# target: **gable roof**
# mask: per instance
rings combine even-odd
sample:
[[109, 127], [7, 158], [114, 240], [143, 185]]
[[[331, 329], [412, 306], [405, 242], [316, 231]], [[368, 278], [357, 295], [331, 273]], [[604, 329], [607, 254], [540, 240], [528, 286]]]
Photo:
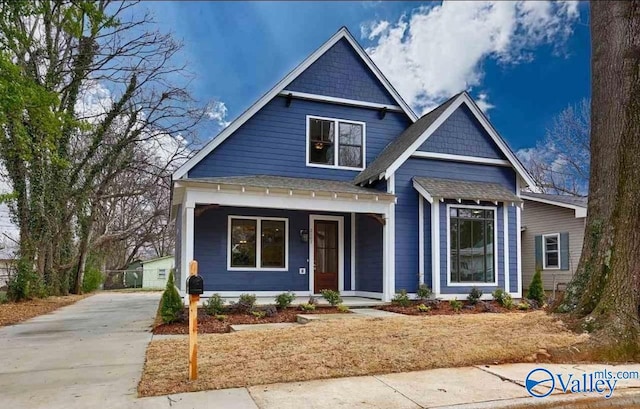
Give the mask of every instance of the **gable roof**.
[[574, 196], [536, 193], [522, 191], [521, 196], [523, 199], [556, 206], [574, 210], [576, 218], [586, 217], [587, 213], [588, 201], [588, 197], [578, 197]]
[[192, 157], [173, 173], [172, 179], [176, 180], [182, 178], [199, 162], [230, 136], [256, 113], [281, 92], [292, 82], [327, 51], [341, 39], [345, 39], [353, 48], [385, 88], [397, 102], [407, 116], [413, 121], [417, 121], [417, 116], [378, 68], [351, 34], [346, 27], [343, 27], [288, 74], [272, 88], [231, 123]]
[[400, 135], [385, 147], [375, 160], [354, 179], [355, 184], [359, 184], [371, 181], [371, 182], [382, 178], [388, 168], [392, 165], [394, 161], [410, 148], [415, 142], [440, 116], [456, 99], [461, 94], [457, 94], [448, 100], [420, 118]]
[[493, 127], [480, 109], [466, 91], [456, 95], [422, 117], [403, 132], [400, 136], [390, 143], [376, 159], [353, 180], [357, 184], [365, 184], [381, 178], [387, 178], [395, 172], [462, 104], [466, 105], [477, 120], [505, 156], [516, 172], [529, 187], [534, 188], [535, 183], [515, 154]]

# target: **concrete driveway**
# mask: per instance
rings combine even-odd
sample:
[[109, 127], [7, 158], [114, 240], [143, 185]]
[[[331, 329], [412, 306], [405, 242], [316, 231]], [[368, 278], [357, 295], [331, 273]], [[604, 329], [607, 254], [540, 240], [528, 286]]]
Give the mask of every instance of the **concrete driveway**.
[[161, 293], [100, 293], [46, 315], [38, 317], [16, 325], [0, 328], [0, 400], [4, 408], [114, 408], [130, 406], [136, 397], [136, 389], [144, 362], [146, 348], [152, 336], [149, 330], [155, 316]]

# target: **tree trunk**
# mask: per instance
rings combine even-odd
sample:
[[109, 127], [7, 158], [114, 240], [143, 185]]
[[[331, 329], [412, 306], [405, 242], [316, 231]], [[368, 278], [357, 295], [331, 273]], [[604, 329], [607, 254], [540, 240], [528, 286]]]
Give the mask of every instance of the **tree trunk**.
[[625, 358], [637, 356], [640, 351], [640, 73], [640, 0], [627, 2], [591, 2], [592, 72], [591, 171], [587, 222], [582, 256], [575, 276], [568, 288], [561, 310], [574, 312], [585, 319], [585, 328], [599, 330], [606, 340], [616, 341], [606, 346], [609, 358]]

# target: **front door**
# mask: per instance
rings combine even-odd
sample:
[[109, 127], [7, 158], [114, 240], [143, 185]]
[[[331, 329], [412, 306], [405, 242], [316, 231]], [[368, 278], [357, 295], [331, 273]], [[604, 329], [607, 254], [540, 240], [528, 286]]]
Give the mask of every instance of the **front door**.
[[319, 293], [322, 289], [338, 290], [339, 252], [338, 225], [338, 221], [328, 220], [315, 220], [313, 228], [314, 240], [314, 267], [314, 292]]

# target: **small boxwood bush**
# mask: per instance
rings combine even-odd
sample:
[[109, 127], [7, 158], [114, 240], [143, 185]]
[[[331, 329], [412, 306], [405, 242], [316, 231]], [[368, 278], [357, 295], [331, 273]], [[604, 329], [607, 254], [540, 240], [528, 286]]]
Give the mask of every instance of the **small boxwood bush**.
[[286, 292], [280, 294], [275, 297], [275, 301], [278, 308], [280, 309], [284, 309], [290, 306], [291, 304], [295, 299], [295, 294], [292, 292]]
[[165, 290], [163, 293], [161, 300], [161, 308], [160, 312], [163, 323], [170, 323], [178, 320], [184, 307], [183, 302], [174, 284], [174, 276], [173, 271], [170, 271]]
[[256, 295], [254, 294], [241, 294], [237, 303], [237, 309], [242, 312], [247, 312], [247, 313], [251, 311], [255, 305], [256, 301]]
[[452, 299], [454, 300], [450, 300], [450, 304], [452, 308], [455, 312], [459, 312], [462, 310], [463, 304], [462, 302], [456, 299]]
[[220, 315], [215, 315], [215, 319], [219, 321], [225, 321], [228, 317], [229, 316], [222, 314], [218, 314]]
[[210, 297], [208, 299], [204, 304], [204, 309], [207, 314], [213, 316], [221, 314], [224, 312], [224, 307], [225, 301], [219, 294], [215, 293]]
[[468, 302], [472, 305], [476, 305], [482, 296], [483, 294], [481, 290], [476, 287], [472, 287], [467, 298]]
[[343, 301], [338, 291], [332, 290], [324, 289], [320, 291], [322, 296], [331, 306], [335, 306], [339, 304]]
[[339, 304], [337, 307], [338, 312], [343, 313], [345, 313], [349, 311], [349, 307], [343, 304]]
[[417, 306], [417, 310], [421, 312], [429, 312], [431, 309], [431, 307], [425, 305], [425, 304], [421, 304]]
[[411, 304], [411, 300], [410, 300], [406, 290], [404, 289], [403, 289], [395, 295], [392, 300], [392, 303], [403, 307], [407, 307]]
[[530, 309], [530, 305], [527, 302], [523, 301], [519, 303], [518, 302], [517, 306], [516, 306], [518, 310], [528, 310]]
[[300, 309], [304, 311], [312, 311], [316, 309], [316, 305], [315, 304], [305, 303], [304, 304], [300, 304]]
[[424, 301], [430, 298], [432, 294], [432, 290], [425, 284], [421, 284], [418, 289], [416, 294], [419, 299], [423, 301]]
[[266, 312], [261, 310], [255, 310], [250, 313], [255, 317], [259, 319], [263, 318], [266, 316]]

